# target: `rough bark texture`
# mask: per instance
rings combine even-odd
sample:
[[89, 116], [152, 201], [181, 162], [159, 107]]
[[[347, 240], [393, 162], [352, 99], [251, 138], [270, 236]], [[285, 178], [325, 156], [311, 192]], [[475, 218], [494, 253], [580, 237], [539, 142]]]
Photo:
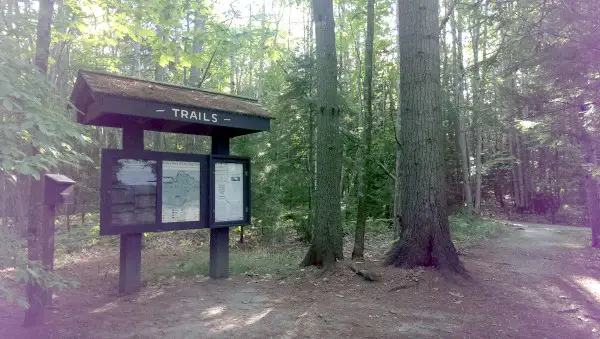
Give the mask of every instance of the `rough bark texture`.
[[446, 272], [455, 272], [466, 273], [460, 262], [450, 235], [444, 179], [443, 142], [441, 102], [439, 34], [438, 18], [439, 8], [439, 0], [400, 0], [398, 9], [401, 15], [400, 22], [402, 29], [400, 40], [401, 109], [402, 129], [400, 136], [402, 165], [401, 181], [402, 197], [402, 222], [400, 238], [388, 255], [386, 263], [400, 267], [435, 266]]
[[451, 16], [453, 43], [454, 76], [455, 94], [455, 101], [457, 110], [456, 114], [458, 131], [457, 136], [460, 155], [463, 184], [463, 194], [467, 212], [468, 214], [472, 214], [473, 210], [473, 203], [470, 182], [470, 163], [467, 148], [467, 127], [463, 116], [464, 90], [464, 76], [462, 38], [462, 20], [459, 16], [458, 21], [453, 12]]
[[356, 259], [363, 258], [364, 252], [364, 240], [367, 216], [366, 209], [366, 198], [368, 195], [369, 187], [368, 183], [370, 163], [369, 159], [371, 150], [372, 138], [372, 97], [373, 51], [374, 29], [374, 0], [368, 0], [367, 7], [367, 28], [365, 60], [364, 97], [365, 102], [362, 117], [362, 144], [359, 148], [358, 190], [357, 219], [355, 233], [355, 240], [352, 255], [352, 259]]
[[[28, 247], [28, 259], [31, 263], [42, 259], [43, 248], [46, 240], [42, 238], [42, 230], [43, 226], [42, 213], [42, 208], [43, 186], [41, 180], [31, 180], [31, 184], [29, 188], [28, 221], [27, 243]], [[36, 66], [42, 74], [46, 74], [48, 69], [48, 62], [49, 54], [54, 1], [52, 0], [45, 1], [41, 0], [39, 4], [37, 30], [36, 51], [34, 59]], [[26, 295], [30, 306], [26, 311], [23, 326], [28, 327], [41, 323], [43, 316], [43, 308], [45, 292], [38, 284], [28, 283], [26, 289]], [[38, 154], [38, 149], [32, 149], [32, 154]]]
[[[400, 150], [398, 146], [396, 153], [395, 171], [394, 192], [394, 238], [397, 239], [400, 235], [402, 224], [401, 222], [402, 218], [402, 206], [401, 183], [402, 161]], [[397, 38], [396, 45], [397, 59], [396, 61], [398, 69], [400, 69], [400, 35], [401, 31], [400, 20], [400, 0], [397, 0], [396, 5], [396, 20]], [[396, 143], [400, 142], [399, 141], [398, 137], [401, 130], [401, 115], [400, 108], [402, 100], [401, 101], [400, 80], [397, 84], [398, 100], [398, 105], [396, 113], [395, 130]]]
[[340, 198], [340, 180], [341, 172], [339, 127], [340, 123], [340, 110], [338, 106], [335, 41], [333, 5], [331, 0], [313, 0], [313, 12], [315, 25], [316, 47], [316, 102], [317, 106], [316, 113], [317, 140], [316, 159], [317, 165], [315, 201], [315, 219], [312, 242], [310, 247], [302, 263], [304, 265], [317, 265], [328, 269], [335, 265], [336, 259], [343, 259], [342, 244]]

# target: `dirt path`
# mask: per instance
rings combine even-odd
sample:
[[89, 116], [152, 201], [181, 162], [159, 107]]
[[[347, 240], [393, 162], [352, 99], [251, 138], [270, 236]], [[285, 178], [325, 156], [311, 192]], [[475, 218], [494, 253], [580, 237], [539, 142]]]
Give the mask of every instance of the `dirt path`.
[[330, 338], [344, 337], [365, 338], [600, 338], [600, 251], [589, 248], [589, 229], [525, 224], [514, 224], [505, 236], [463, 253], [462, 259], [475, 281], [467, 286], [456, 286], [445, 282], [433, 269], [407, 270], [383, 268], [371, 262], [371, 267], [382, 275], [382, 281], [374, 283], [367, 282], [343, 267], [334, 275], [319, 279], [311, 270], [301, 271], [299, 276], [282, 280], [274, 280], [269, 277], [238, 277], [225, 281], [211, 281], [204, 278], [172, 281], [165, 285], [149, 286], [135, 297], [118, 297], [111, 294], [116, 286], [106, 282], [91, 293], [83, 289], [59, 302], [47, 324], [28, 333], [8, 324], [20, 322], [21, 314], [0, 315], [0, 338], [24, 337], [49, 338], [307, 338], [311, 337]]

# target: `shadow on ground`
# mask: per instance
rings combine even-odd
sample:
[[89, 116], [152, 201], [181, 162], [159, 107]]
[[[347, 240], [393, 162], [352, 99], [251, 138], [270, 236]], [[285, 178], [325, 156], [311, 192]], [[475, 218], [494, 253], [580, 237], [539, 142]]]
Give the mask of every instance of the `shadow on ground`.
[[447, 283], [432, 269], [409, 270], [381, 267], [375, 262], [369, 263], [382, 277], [381, 282], [371, 283], [363, 280], [342, 265], [334, 275], [322, 278], [307, 270], [294, 277], [283, 280], [240, 276], [224, 281], [213, 281], [203, 278], [171, 280], [144, 288], [138, 295], [127, 297], [114, 296], [116, 277], [109, 275], [105, 281], [98, 281], [93, 288], [84, 286], [74, 294], [65, 295], [42, 327], [28, 332], [13, 326], [21, 318], [12, 314], [0, 319], [0, 325], [12, 325], [12, 333], [2, 326], [0, 337], [73, 338], [275, 338], [342, 337], [380, 338], [541, 338], [589, 338], [600, 337], [600, 251], [588, 247], [589, 229], [522, 224], [513, 224], [514, 229], [503, 237], [466, 252], [462, 259], [474, 278], [474, 283], [467, 286], [458, 286]]

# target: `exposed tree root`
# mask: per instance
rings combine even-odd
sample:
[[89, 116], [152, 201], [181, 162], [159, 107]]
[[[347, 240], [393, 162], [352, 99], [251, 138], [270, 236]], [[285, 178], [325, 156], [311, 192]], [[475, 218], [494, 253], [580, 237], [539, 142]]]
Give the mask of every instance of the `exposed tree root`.
[[457, 254], [453, 249], [441, 247], [442, 248], [432, 248], [432, 246], [420, 246], [401, 240], [387, 253], [384, 265], [392, 265], [396, 267], [409, 269], [422, 266], [425, 267], [435, 267], [441, 272], [443, 277], [449, 281], [458, 284], [472, 280], [472, 279], [460, 261]]
[[359, 268], [355, 263], [349, 263], [348, 266], [349, 269], [366, 280], [372, 282], [379, 281], [381, 278], [377, 273], [364, 269]]

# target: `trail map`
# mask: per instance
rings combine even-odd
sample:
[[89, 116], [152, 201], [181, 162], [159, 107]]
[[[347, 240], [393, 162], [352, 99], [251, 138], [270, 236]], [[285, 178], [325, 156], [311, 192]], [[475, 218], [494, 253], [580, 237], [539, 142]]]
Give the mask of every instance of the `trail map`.
[[168, 161], [163, 161], [162, 172], [162, 223], [200, 221], [200, 163], [196, 162]]

